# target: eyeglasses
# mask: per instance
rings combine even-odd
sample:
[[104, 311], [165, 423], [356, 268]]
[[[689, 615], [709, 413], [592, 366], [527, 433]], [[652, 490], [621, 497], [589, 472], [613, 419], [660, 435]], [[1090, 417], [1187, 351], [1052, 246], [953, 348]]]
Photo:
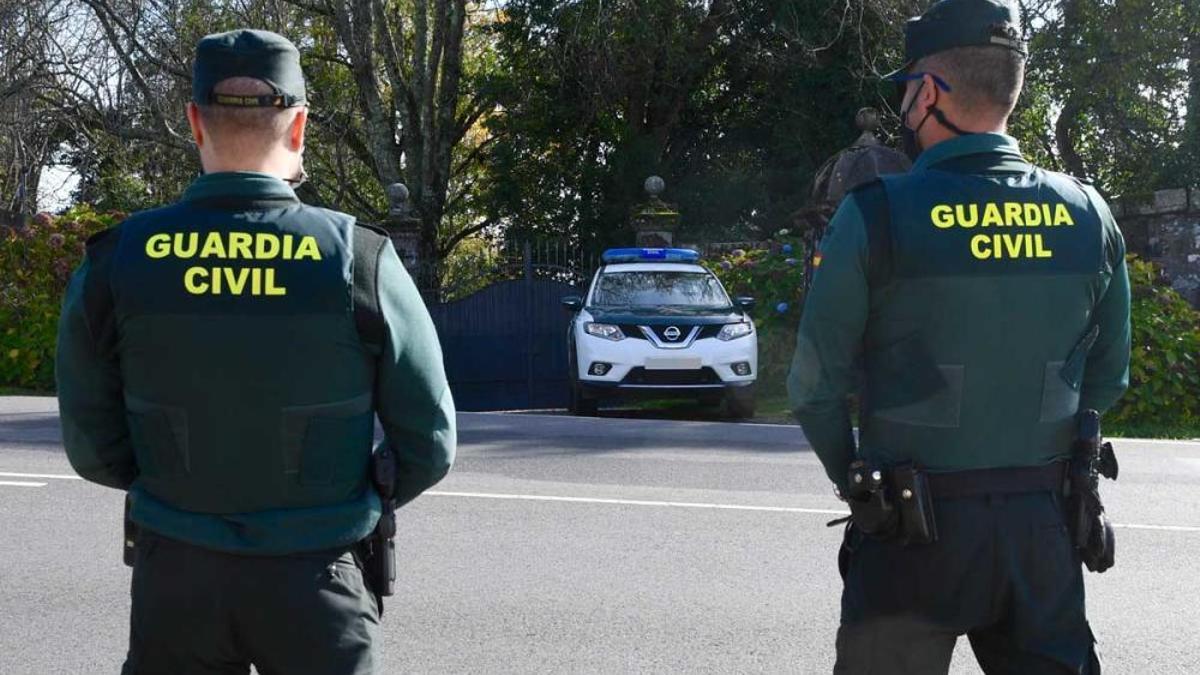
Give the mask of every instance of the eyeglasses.
[[951, 92], [951, 87], [941, 78], [936, 74], [920, 71], [911, 73], [898, 74], [888, 78], [903, 90], [904, 83], [911, 81], [923, 79], [927, 74], [931, 77], [937, 87], [947, 92]]

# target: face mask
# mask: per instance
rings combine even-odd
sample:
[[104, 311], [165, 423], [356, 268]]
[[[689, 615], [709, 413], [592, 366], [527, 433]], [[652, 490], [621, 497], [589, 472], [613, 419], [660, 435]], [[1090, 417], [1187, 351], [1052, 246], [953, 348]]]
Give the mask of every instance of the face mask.
[[914, 130], [908, 126], [908, 115], [914, 105], [924, 85], [922, 81], [906, 109], [901, 114], [900, 119], [902, 124], [901, 128], [902, 148], [904, 152], [912, 161], [916, 160], [923, 150], [920, 145], [917, 134], [931, 115], [942, 126], [956, 135], [960, 136], [968, 134], [948, 120], [936, 104], [937, 90], [935, 86], [935, 103], [928, 108], [925, 116]]
[[915, 161], [922, 151], [918, 137], [918, 133], [928, 119], [930, 113], [928, 112], [915, 129], [911, 128], [908, 123], [908, 117], [924, 85], [923, 81], [912, 97], [908, 106], [900, 114], [901, 127], [900, 131], [903, 151], [910, 160]]

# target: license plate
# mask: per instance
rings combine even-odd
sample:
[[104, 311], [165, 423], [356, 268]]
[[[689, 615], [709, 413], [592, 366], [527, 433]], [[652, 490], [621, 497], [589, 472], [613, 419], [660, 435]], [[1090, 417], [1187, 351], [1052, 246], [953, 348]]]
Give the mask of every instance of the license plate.
[[681, 357], [677, 358], [651, 358], [646, 360], [645, 367], [648, 370], [695, 370], [701, 368], [702, 362], [700, 358], [688, 358]]

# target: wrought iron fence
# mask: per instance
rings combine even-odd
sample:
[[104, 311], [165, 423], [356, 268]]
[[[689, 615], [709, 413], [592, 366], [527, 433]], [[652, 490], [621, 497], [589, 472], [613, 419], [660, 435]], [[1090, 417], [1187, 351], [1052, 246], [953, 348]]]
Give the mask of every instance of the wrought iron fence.
[[473, 253], [453, 255], [441, 261], [425, 261], [410, 271], [423, 295], [430, 302], [446, 303], [462, 299], [497, 282], [522, 279], [544, 279], [575, 286], [586, 285], [599, 263], [599, 254], [571, 242], [560, 240], [526, 240], [506, 243], [500, 246]]

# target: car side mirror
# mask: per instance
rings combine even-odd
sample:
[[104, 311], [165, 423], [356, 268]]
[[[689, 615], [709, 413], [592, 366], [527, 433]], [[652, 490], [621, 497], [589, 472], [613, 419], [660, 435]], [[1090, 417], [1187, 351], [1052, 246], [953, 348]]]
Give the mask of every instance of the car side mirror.
[[579, 296], [567, 296], [562, 298], [562, 304], [565, 309], [572, 312], [577, 312], [581, 310], [583, 306], [583, 299]]
[[751, 311], [756, 305], [756, 300], [752, 297], [739, 297], [735, 299], [735, 305], [743, 311]]

